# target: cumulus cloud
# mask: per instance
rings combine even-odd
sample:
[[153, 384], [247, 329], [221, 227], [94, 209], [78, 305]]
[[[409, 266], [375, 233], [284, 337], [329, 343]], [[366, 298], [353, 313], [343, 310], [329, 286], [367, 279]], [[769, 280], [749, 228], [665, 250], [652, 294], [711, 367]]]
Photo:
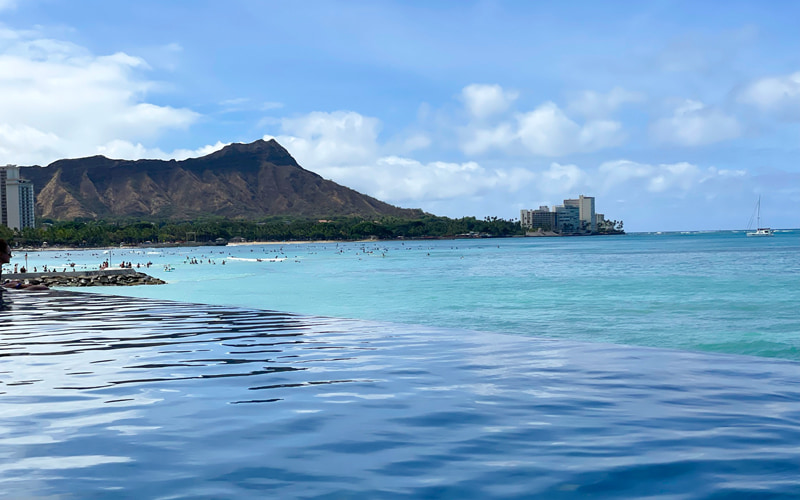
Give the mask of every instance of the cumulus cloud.
[[303, 164], [318, 166], [349, 165], [362, 163], [374, 159], [377, 154], [377, 139], [380, 128], [380, 122], [377, 118], [366, 117], [351, 111], [337, 111], [332, 113], [322, 112], [314, 112], [303, 116], [283, 119], [280, 124], [283, 134], [275, 138]]
[[[544, 202], [530, 204], [531, 200], [548, 200], [548, 204], [560, 203], [562, 199], [584, 194], [598, 196], [599, 208], [613, 218], [630, 218], [633, 223], [646, 224], [645, 220], [637, 217], [638, 213], [626, 213], [615, 200], [627, 200], [636, 206], [670, 206], [670, 217], [681, 219], [689, 209], [684, 208], [728, 193], [746, 191], [751, 178], [746, 171], [705, 167], [689, 162], [653, 164], [622, 160], [610, 161], [595, 165], [581, 165], [557, 162], [493, 168], [478, 161], [423, 161], [395, 153], [401, 140], [379, 143], [380, 121], [351, 111], [340, 111], [331, 113], [313, 113], [281, 121], [282, 133], [275, 138], [287, 147], [304, 167], [341, 184], [400, 206], [417, 206], [436, 213], [459, 217], [476, 211], [483, 215], [507, 214], [510, 207], [532, 208]], [[581, 127], [565, 117], [553, 106], [536, 109], [541, 113], [525, 125], [533, 129], [544, 130], [556, 123], [557, 137], [545, 136], [541, 143], [590, 146], [595, 138], [619, 132], [613, 125], [604, 130], [603, 120], [594, 120]], [[497, 131], [494, 141], [520, 133], [521, 128]], [[558, 137], [570, 137], [571, 142]]]
[[468, 111], [472, 117], [479, 119], [485, 118], [506, 111], [518, 97], [518, 92], [514, 91], [505, 90], [499, 85], [473, 84], [466, 87], [462, 90], [462, 98]]
[[[498, 85], [471, 85], [463, 89], [464, 102], [473, 120], [459, 128], [459, 141], [461, 150], [468, 155], [482, 154], [491, 150], [525, 152], [540, 156], [556, 157], [574, 153], [589, 152], [622, 144], [626, 137], [619, 122], [605, 119], [591, 119], [581, 124], [574, 121], [555, 103], [548, 101], [531, 111], [508, 113], [498, 120], [490, 121], [481, 119], [507, 111], [518, 94], [505, 91]], [[634, 98], [632, 94], [619, 89], [604, 97], [605, 104], [601, 105], [598, 93], [585, 98], [594, 100], [595, 112], [599, 113], [599, 108], [604, 106], [607, 111], [627, 100]], [[583, 111], [590, 111], [587, 103]]]
[[522, 183], [527, 182], [532, 177], [530, 173], [522, 169], [504, 170], [494, 170], [488, 169], [475, 162], [456, 163], [439, 161], [424, 163], [413, 159], [393, 156], [377, 158], [374, 163], [368, 165], [342, 166], [322, 169], [324, 173], [339, 182], [370, 194], [380, 199], [403, 205], [437, 201], [469, 198], [482, 195], [494, 190], [513, 191]]
[[577, 143], [581, 130], [580, 126], [568, 118], [554, 103], [549, 102], [542, 105], [535, 110], [518, 116], [518, 135], [523, 145], [533, 153], [548, 156], [557, 156], [565, 154], [574, 150], [573, 145]]
[[750, 104], [765, 112], [776, 112], [780, 115], [790, 118], [800, 118], [800, 72], [796, 72], [790, 75], [764, 78], [756, 81], [744, 88], [738, 95], [739, 102]]
[[590, 183], [588, 173], [575, 165], [564, 165], [554, 162], [547, 169], [535, 174], [535, 183], [538, 192], [547, 197], [554, 198], [565, 198], [569, 196], [574, 196], [575, 191], [582, 191], [586, 189]]
[[644, 94], [626, 90], [620, 87], [616, 87], [605, 94], [592, 91], [584, 91], [576, 95], [567, 106], [567, 110], [573, 113], [577, 113], [589, 118], [603, 118], [609, 116], [624, 104], [644, 101]]
[[[301, 165], [327, 178], [389, 202], [406, 206], [470, 199], [491, 193], [492, 197], [510, 200], [511, 193], [534, 193], [543, 198], [573, 197], [577, 192], [591, 193], [601, 191], [623, 192], [627, 189], [645, 189], [655, 193], [670, 189], [687, 189], [690, 182], [700, 182], [708, 172], [681, 164], [654, 166], [629, 162], [610, 163], [594, 169], [583, 169], [576, 165], [555, 162], [544, 168], [530, 167], [489, 168], [476, 161], [421, 161], [393, 153], [401, 147], [402, 139], [379, 144], [380, 121], [352, 111], [338, 111], [330, 113], [317, 112], [280, 121], [281, 133], [274, 137], [291, 151]], [[619, 140], [620, 132], [618, 123], [596, 119], [581, 126], [569, 119], [553, 103], [547, 103], [530, 113], [518, 116], [518, 125], [502, 124], [495, 128], [481, 129], [475, 137], [488, 145], [506, 144], [514, 140], [540, 155], [558, 155], [570, 151], [600, 147]], [[419, 141], [426, 147], [429, 139], [412, 135], [410, 141]]]
[[184, 129], [197, 121], [200, 115], [190, 110], [152, 104], [145, 101], [146, 93], [156, 88], [153, 83], [140, 77], [149, 68], [145, 60], [123, 53], [96, 55], [74, 44], [45, 38], [33, 32], [18, 32], [6, 30], [0, 40], [0, 107], [3, 111], [0, 121], [0, 148], [8, 162], [22, 164], [45, 164], [60, 158], [96, 154], [104, 148], [113, 148], [116, 141], [136, 141], [155, 138], [167, 130]]
[[625, 137], [618, 122], [607, 120], [592, 120], [581, 126], [572, 120], [554, 103], [547, 102], [530, 112], [517, 114], [515, 123], [504, 123], [490, 128], [480, 127], [470, 127], [463, 133], [462, 149], [469, 154], [481, 153], [493, 148], [504, 149], [518, 144], [532, 154], [544, 156], [560, 156], [572, 153], [592, 151], [621, 144]]
[[651, 126], [651, 135], [657, 142], [682, 146], [698, 146], [710, 144], [735, 138], [741, 136], [741, 127], [738, 121], [734, 117], [727, 115], [718, 109], [709, 107], [698, 101], [687, 100], [675, 109], [672, 116], [658, 120]]
[[[304, 116], [283, 120], [281, 124], [282, 134], [275, 136], [276, 140], [289, 149], [302, 166], [334, 181], [389, 202], [400, 204], [473, 197], [494, 189], [513, 191], [531, 179], [531, 174], [523, 169], [488, 169], [475, 162], [448, 162], [438, 161], [424, 162], [392, 154], [383, 154], [383, 148], [378, 143], [379, 120], [350, 111], [339, 111], [330, 113], [315, 112]], [[415, 134], [406, 139], [414, 146], [428, 146], [429, 138]]]

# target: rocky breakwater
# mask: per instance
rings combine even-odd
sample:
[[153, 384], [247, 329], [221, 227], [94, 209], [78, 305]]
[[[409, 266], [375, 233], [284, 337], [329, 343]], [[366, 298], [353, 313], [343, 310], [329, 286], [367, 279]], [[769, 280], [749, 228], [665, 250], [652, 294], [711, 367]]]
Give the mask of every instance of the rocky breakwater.
[[75, 287], [98, 286], [127, 286], [142, 285], [165, 284], [165, 281], [131, 269], [111, 269], [108, 270], [68, 272], [58, 273], [53, 272], [43, 273], [16, 273], [3, 275], [4, 282], [17, 280], [29, 284], [41, 284], [50, 287]]

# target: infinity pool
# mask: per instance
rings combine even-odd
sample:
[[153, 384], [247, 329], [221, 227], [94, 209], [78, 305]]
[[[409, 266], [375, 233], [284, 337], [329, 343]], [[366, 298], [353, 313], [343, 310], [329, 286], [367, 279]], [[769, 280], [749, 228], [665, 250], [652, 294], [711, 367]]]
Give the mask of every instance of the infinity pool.
[[800, 489], [800, 371], [796, 362], [758, 358], [537, 339], [525, 336], [293, 315], [269, 311], [58, 291], [8, 293], [11, 305], [0, 314], [0, 490], [9, 497], [98, 498], [581, 498], [795, 498]]

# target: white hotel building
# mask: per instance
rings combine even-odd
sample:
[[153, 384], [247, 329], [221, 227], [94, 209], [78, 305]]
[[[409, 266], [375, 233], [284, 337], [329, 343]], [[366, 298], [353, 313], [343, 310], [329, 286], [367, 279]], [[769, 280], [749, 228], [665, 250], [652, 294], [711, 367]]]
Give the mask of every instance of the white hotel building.
[[20, 178], [19, 169], [16, 165], [8, 165], [0, 167], [0, 224], [15, 229], [34, 228], [34, 211], [35, 201], [33, 184], [29, 181]]

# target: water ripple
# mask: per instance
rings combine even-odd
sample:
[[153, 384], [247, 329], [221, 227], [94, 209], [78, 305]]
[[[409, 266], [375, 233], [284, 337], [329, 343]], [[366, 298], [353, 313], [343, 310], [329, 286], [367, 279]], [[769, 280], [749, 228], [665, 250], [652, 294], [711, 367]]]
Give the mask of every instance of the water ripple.
[[796, 363], [755, 358], [557, 341], [465, 331], [299, 316], [274, 312], [63, 292], [14, 293], [11, 307], [0, 314], [0, 488], [9, 497], [240, 498], [682, 498], [795, 498], [800, 490], [800, 372]]

